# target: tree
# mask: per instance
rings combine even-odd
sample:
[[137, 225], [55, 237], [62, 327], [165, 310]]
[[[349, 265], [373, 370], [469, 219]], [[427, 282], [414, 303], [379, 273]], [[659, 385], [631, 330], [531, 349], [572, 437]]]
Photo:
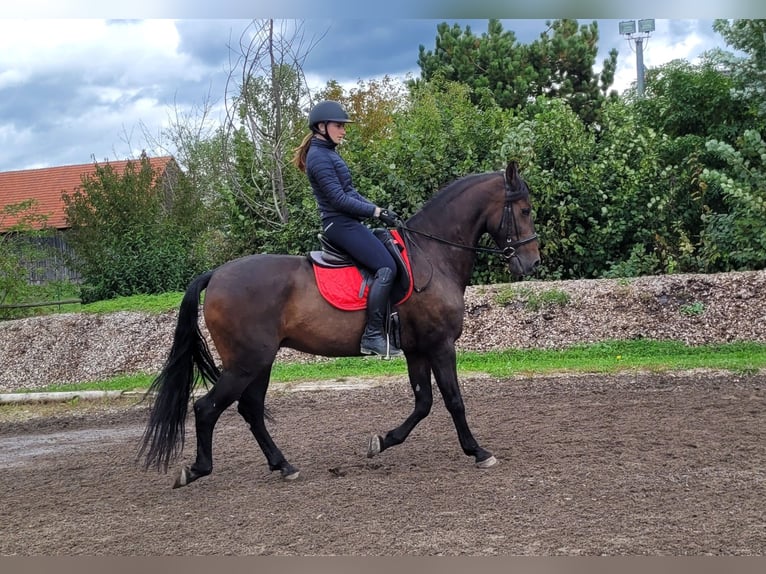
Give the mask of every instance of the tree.
[[706, 148], [724, 160], [725, 167], [718, 169], [705, 169], [701, 176], [704, 185], [719, 187], [726, 209], [703, 216], [707, 224], [703, 236], [703, 246], [709, 271], [722, 271], [766, 268], [766, 144], [757, 130], [746, 130], [736, 147], [721, 141], [709, 140]]
[[[227, 148], [223, 126], [213, 118], [215, 103], [209, 96], [201, 104], [185, 111], [176, 104], [168, 110], [168, 122], [156, 135], [151, 133], [145, 124], [141, 123], [142, 133], [149, 149], [161, 151], [172, 157], [184, 174], [184, 179], [196, 197], [193, 203], [200, 211], [198, 219], [205, 222], [198, 230], [198, 244], [200, 248], [200, 258], [210, 266], [215, 266], [237, 255], [232, 249], [227, 238], [228, 208], [223, 199], [230, 196], [224, 152]], [[129, 147], [134, 148], [130, 141], [126, 138]]]
[[598, 49], [598, 27], [595, 21], [591, 25], [578, 27], [576, 20], [557, 20], [547, 22], [548, 27], [535, 42], [529, 45], [519, 45], [513, 32], [504, 30], [499, 20], [489, 19], [487, 32], [478, 37], [473, 34], [469, 25], [463, 31], [456, 23], [451, 27], [445, 22], [438, 25], [435, 49], [431, 51], [420, 45], [418, 63], [421, 69], [421, 81], [428, 81], [437, 77], [466, 84], [474, 90], [475, 103], [487, 89], [503, 109], [521, 109], [538, 96], [543, 95], [565, 99], [587, 124], [594, 122], [601, 104], [607, 96], [608, 87], [613, 83], [617, 52], [612, 49], [599, 77], [594, 74], [593, 67]]
[[711, 51], [706, 57], [730, 81], [733, 104], [746, 115], [746, 121], [740, 122], [730, 133], [714, 134], [705, 142], [706, 151], [714, 156], [720, 163], [708, 162], [700, 177], [704, 190], [720, 195], [720, 204], [703, 215], [705, 226], [701, 241], [708, 271], [724, 271], [735, 269], [758, 269], [766, 267], [766, 197], [763, 192], [766, 187], [766, 145], [761, 137], [766, 122], [766, 20], [748, 19], [723, 20], [716, 19], [713, 26], [730, 46], [744, 54], [740, 56], [721, 50]]
[[662, 136], [657, 141], [658, 160], [665, 189], [662, 197], [668, 208], [662, 212], [663, 217], [672, 217], [672, 231], [664, 234], [662, 250], [676, 261], [678, 271], [699, 271], [710, 268], [702, 245], [707, 215], [726, 210], [720, 187], [715, 185], [705, 185], [700, 175], [707, 168], [717, 169], [724, 166], [724, 162], [705, 145], [708, 139], [734, 143], [743, 131], [758, 120], [752, 107], [743, 106], [734, 94], [734, 79], [720, 68], [718, 58], [707, 54], [698, 65], [681, 60], [675, 60], [647, 72], [645, 97], [638, 99], [628, 98], [640, 124], [652, 129]]
[[110, 164], [95, 164], [95, 174], [83, 176], [81, 187], [71, 192], [62, 193], [66, 214], [71, 228], [68, 237], [76, 256], [73, 264], [80, 269], [83, 279], [81, 298], [85, 302], [127, 295], [159, 293], [185, 289], [188, 281], [204, 267], [205, 263], [200, 254], [199, 232], [205, 228], [199, 197], [179, 170], [174, 177], [163, 177], [153, 169], [146, 154], [142, 154], [139, 161], [128, 161], [124, 173], [117, 173]]
[[[0, 229], [4, 230], [0, 235], [0, 305], [15, 303], [23, 299], [29, 289], [30, 267], [53, 254], [34, 239], [50, 235], [50, 229], [47, 229], [47, 217], [38, 213], [37, 200], [30, 199], [16, 203], [5, 205], [0, 211]], [[1, 316], [5, 318], [18, 315], [12, 310], [3, 310]], [[5, 224], [11, 218], [16, 222], [9, 226]]]
[[442, 187], [453, 180], [470, 173], [500, 168], [504, 164], [497, 154], [497, 144], [508, 125], [509, 112], [502, 111], [490, 97], [477, 106], [471, 101], [472, 91], [468, 86], [455, 82], [435, 81], [414, 86], [407, 100], [391, 118], [391, 123], [386, 129], [390, 135], [363, 143], [355, 141], [353, 135], [344, 154], [354, 169], [355, 183], [375, 200], [385, 205], [390, 204], [401, 216], [409, 216]]
[[[308, 89], [302, 69], [303, 61], [313, 45], [305, 49], [301, 22], [284, 22], [279, 30], [275, 30], [275, 20], [269, 19], [252, 22], [241, 36], [237, 64], [230, 74], [229, 85], [233, 84], [234, 95], [227, 99], [226, 131], [233, 134], [234, 151], [226, 155], [233, 163], [229, 172], [233, 185], [232, 191], [256, 219], [270, 227], [277, 227], [289, 221], [288, 195], [295, 182], [289, 178], [289, 164], [294, 146], [306, 130], [303, 108], [308, 106]], [[234, 81], [235, 73], [239, 74], [238, 80]]]
[[349, 113], [354, 122], [347, 137], [348, 141], [362, 147], [372, 144], [383, 138], [390, 137], [395, 114], [403, 110], [406, 104], [406, 86], [388, 75], [380, 79], [358, 80], [356, 87], [349, 88], [348, 93], [335, 81], [328, 82], [326, 87], [315, 95], [315, 100], [322, 100], [329, 99], [339, 101]]
[[713, 137], [733, 141], [745, 127], [750, 127], [757, 118], [751, 109], [743, 106], [733, 95], [735, 81], [720, 69], [716, 59], [704, 58], [700, 64], [692, 64], [684, 60], [675, 60], [650, 70], [647, 74], [645, 96], [634, 101], [634, 105], [642, 120], [648, 125], [671, 138], [693, 135], [702, 138]]
[[719, 65], [724, 71], [732, 77], [736, 85], [736, 96], [740, 101], [753, 106], [757, 109], [762, 123], [766, 118], [766, 40], [766, 19], [737, 19], [733, 20], [715, 19], [713, 29], [722, 35], [727, 44], [746, 55], [742, 57], [720, 51], [714, 51], [712, 57], [716, 58]]
[[598, 118], [600, 108], [608, 95], [612, 99], [616, 98], [616, 92], [608, 94], [609, 86], [613, 84], [617, 61], [617, 51], [613, 48], [609, 53], [609, 57], [603, 62], [601, 74], [597, 75], [592, 71], [598, 51], [599, 35], [597, 21], [587, 25], [578, 26], [577, 20], [561, 19], [546, 23], [550, 26], [538, 39], [530, 45], [530, 62], [533, 68], [538, 71], [537, 93], [529, 94], [533, 96], [542, 95], [564, 99], [583, 121], [589, 125], [595, 123]]
[[436, 78], [465, 84], [478, 94], [482, 88], [488, 89], [494, 96], [500, 106], [509, 109], [519, 107], [526, 99], [536, 71], [527, 66], [528, 59], [527, 48], [518, 43], [514, 32], [504, 30], [498, 19], [489, 19], [487, 32], [478, 37], [474, 35], [469, 24], [463, 29], [456, 23], [450, 26], [445, 22], [438, 24], [434, 50], [427, 50], [423, 45], [419, 46], [418, 64], [421, 69], [421, 81], [428, 82]]
[[303, 62], [317, 40], [306, 41], [301, 21], [284, 21], [280, 24], [270, 19], [253, 21], [241, 35], [238, 48], [232, 50], [234, 57], [227, 84], [226, 111], [223, 135], [226, 186], [222, 191], [222, 207], [227, 215], [226, 236], [238, 254], [262, 251], [302, 251], [306, 245], [305, 239], [293, 243], [297, 229], [319, 225], [311, 218], [315, 210], [308, 211], [305, 206], [311, 198], [304, 176], [290, 164], [293, 151], [307, 131], [306, 114], [311, 98], [303, 72]]
[[537, 112], [533, 117], [519, 116], [511, 129], [507, 131], [502, 146], [505, 156], [522, 158], [523, 173], [531, 190], [537, 231], [540, 237], [542, 262], [540, 276], [553, 279], [569, 279], [601, 276], [616, 268], [620, 274], [639, 274], [645, 272], [664, 272], [670, 263], [657, 255], [657, 244], [668, 235], [667, 202], [657, 160], [657, 133], [638, 124], [630, 108], [619, 100], [606, 103], [598, 129], [588, 126], [561, 100], [540, 97], [535, 105]]

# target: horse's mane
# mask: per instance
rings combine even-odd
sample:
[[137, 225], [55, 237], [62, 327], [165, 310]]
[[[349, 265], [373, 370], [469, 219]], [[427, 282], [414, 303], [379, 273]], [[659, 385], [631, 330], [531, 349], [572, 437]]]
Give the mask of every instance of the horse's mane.
[[425, 212], [435, 211], [438, 213], [442, 212], [455, 198], [463, 193], [465, 189], [474, 185], [480, 181], [486, 179], [496, 174], [496, 172], [490, 172], [486, 173], [480, 173], [470, 174], [453, 181], [437, 191], [433, 196], [429, 198], [423, 206], [413, 215], [413, 219]]

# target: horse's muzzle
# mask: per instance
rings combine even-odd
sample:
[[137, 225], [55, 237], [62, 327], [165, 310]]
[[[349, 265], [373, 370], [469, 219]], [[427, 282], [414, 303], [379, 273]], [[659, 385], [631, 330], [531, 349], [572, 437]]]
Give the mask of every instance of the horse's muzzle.
[[534, 249], [534, 253], [524, 253], [514, 252], [508, 259], [508, 264], [509, 270], [515, 277], [520, 277], [532, 274], [537, 270], [541, 263], [538, 251]]

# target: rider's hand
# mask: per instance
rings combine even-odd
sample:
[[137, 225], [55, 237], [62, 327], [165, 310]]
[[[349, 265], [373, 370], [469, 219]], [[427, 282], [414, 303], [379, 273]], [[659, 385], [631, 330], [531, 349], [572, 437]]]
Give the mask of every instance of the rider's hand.
[[392, 210], [388, 209], [381, 209], [378, 217], [382, 222], [388, 226], [395, 226], [400, 223], [400, 219], [398, 215]]

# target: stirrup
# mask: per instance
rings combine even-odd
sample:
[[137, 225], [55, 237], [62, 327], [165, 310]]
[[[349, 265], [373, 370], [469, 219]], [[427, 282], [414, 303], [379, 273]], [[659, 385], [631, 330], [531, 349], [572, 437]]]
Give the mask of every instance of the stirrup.
[[[377, 355], [384, 359], [389, 359], [392, 357], [402, 356], [402, 350], [390, 343], [389, 338], [385, 336], [373, 341], [369, 341], [370, 344], [365, 345], [364, 340], [361, 342], [360, 351], [362, 355]], [[373, 345], [378, 342], [382, 342], [384, 349], [381, 349]]]

